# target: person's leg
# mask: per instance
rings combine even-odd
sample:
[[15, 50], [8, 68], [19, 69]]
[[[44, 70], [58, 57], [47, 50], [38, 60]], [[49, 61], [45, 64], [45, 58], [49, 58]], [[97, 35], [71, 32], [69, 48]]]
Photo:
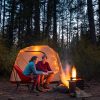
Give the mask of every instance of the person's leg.
[[33, 90], [37, 88], [38, 86], [39, 88], [40, 82], [40, 75], [36, 75], [33, 80], [34, 80], [32, 87], [31, 91], [32, 90]]
[[40, 82], [41, 86], [43, 86], [44, 82], [44, 75], [41, 75]]
[[37, 76], [36, 83], [36, 87], [40, 87], [40, 77], [42, 76], [38, 75]]
[[50, 82], [54, 76], [54, 74], [52, 73], [48, 75], [45, 82], [44, 87], [46, 89], [50, 89], [50, 87], [48, 86]]
[[53, 79], [54, 75], [54, 73], [50, 73], [47, 77], [45, 83], [48, 84], [49, 84], [52, 79]]
[[41, 87], [40, 86], [40, 80], [42, 77], [42, 84], [44, 80], [44, 76], [42, 75], [38, 75], [37, 79], [36, 90], [38, 90], [40, 92], [45, 92], [45, 90]]

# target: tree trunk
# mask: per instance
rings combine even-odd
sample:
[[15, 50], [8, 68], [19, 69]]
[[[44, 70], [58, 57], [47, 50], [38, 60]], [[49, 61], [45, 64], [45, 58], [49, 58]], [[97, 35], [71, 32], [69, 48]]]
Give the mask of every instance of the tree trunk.
[[[77, 20], [76, 18], [77, 22], [77, 31], [76, 38], [77, 38], [76, 42], [78, 42], [79, 38], [79, 30], [78, 32], [79, 28], [79, 24], [78, 26], [79, 22], [79, 15], [78, 10], [79, 12], [78, 8], [77, 6], [77, 11], [76, 10], [77, 16]], [[78, 7], [78, 0], [77, 1], [77, 5]], [[80, 10], [80, 7], [79, 8]]]
[[42, 35], [42, 39], [44, 39], [45, 35], [45, 29], [46, 19], [45, 21], [46, 17], [45, 19], [46, 15], [45, 17], [46, 13], [46, 8], [45, 10], [46, 4], [46, 0], [44, 0], [43, 9], [43, 24], [42, 22], [43, 26], [43, 30]]
[[8, 38], [8, 46], [10, 49], [13, 44], [13, 33], [14, 21], [15, 8], [16, 7], [15, 4], [15, 0], [13, 0], [12, 3], [11, 10], [11, 14], [10, 19], [11, 17], [10, 22], [8, 26], [8, 32], [7, 30]]
[[90, 35], [91, 41], [94, 45], [96, 42], [96, 38], [95, 29], [94, 18], [93, 9], [92, 0], [87, 0], [87, 4], [88, 16], [89, 25], [90, 31]]
[[99, 35], [100, 33], [100, 0], [98, 0], [99, 10]]
[[55, 45], [54, 44], [55, 47], [54, 48], [58, 47], [57, 46], [57, 18], [56, 14], [57, 10], [56, 12], [56, 7], [57, 3], [56, 0], [54, 0], [53, 15], [53, 42]]
[[34, 2], [35, 10], [34, 23], [34, 28], [35, 26], [34, 31], [35, 37], [37, 40], [40, 39], [40, 1], [39, 0], [35, 0]]
[[69, 48], [70, 46], [72, 34], [72, 12], [70, 10], [70, 16], [69, 29]]
[[4, 37], [4, 33], [5, 21], [5, 0], [4, 0], [4, 4], [3, 11], [3, 24], [2, 33], [2, 37]]
[[67, 23], [66, 21], [67, 25], [66, 29], [67, 39], [67, 47], [68, 49], [69, 42], [68, 33], [69, 35], [69, 30], [68, 21], [68, 17], [66, 13], [66, 16], [67, 20], [66, 18]]
[[52, 12], [52, 8], [53, 0], [48, 0], [47, 9], [47, 23], [45, 29], [45, 36], [48, 40], [49, 38], [49, 33], [51, 24]]
[[[0, 24], [1, 22], [2, 18], [1, 20], [2, 10], [2, 0], [0, 2]], [[1, 23], [0, 25], [0, 31], [1, 29]]]
[[21, 28], [22, 28], [21, 24], [22, 26], [21, 21], [21, 14], [22, 8], [20, 4], [19, 14], [18, 23], [18, 47], [21, 48], [22, 48], [22, 43], [21, 39], [22, 41], [21, 34]]
[[63, 52], [64, 44], [64, 36], [63, 27], [64, 23], [62, 18], [62, 33], [61, 36], [62, 34], [61, 42], [61, 46]]

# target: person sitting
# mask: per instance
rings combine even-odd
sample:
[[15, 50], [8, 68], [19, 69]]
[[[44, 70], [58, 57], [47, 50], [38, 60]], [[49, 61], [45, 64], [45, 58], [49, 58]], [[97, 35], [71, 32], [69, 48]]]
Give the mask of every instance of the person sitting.
[[[37, 56], [33, 56], [25, 68], [23, 72], [24, 75], [32, 77], [31, 76], [31, 75], [35, 76], [34, 82], [31, 90], [34, 90], [32, 91], [36, 92], [41, 91], [42, 92], [42, 90], [40, 90], [39, 86], [40, 88], [40, 76], [47, 73], [44, 73], [46, 72], [36, 70], [36, 65], [38, 57]], [[37, 91], [37, 90], [38, 90], [39, 91]]]
[[[54, 73], [50, 67], [49, 63], [47, 61], [47, 56], [45, 55], [42, 56], [42, 61], [39, 61], [36, 65], [36, 69], [40, 71], [46, 72], [48, 75], [41, 75], [40, 82], [42, 87], [46, 89], [50, 89], [49, 85], [51, 80], [54, 76]], [[45, 79], [45, 83], [44, 81]]]

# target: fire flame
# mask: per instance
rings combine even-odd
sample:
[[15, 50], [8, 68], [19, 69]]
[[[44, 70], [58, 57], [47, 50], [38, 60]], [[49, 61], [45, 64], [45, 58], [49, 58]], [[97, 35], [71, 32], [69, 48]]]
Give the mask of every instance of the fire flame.
[[76, 80], [76, 69], [74, 65], [72, 68], [72, 80]]
[[65, 86], [69, 88], [69, 81], [71, 77], [71, 73], [69, 72], [71, 72], [70, 67], [71, 69], [71, 66], [67, 64], [65, 70], [61, 69], [61, 73], [60, 74], [61, 80], [64, 85]]
[[72, 77], [72, 80], [76, 80], [76, 70], [75, 66], [72, 67], [72, 71], [71, 69], [71, 66], [70, 65], [66, 65], [66, 69], [65, 70], [61, 69], [61, 73], [60, 74], [61, 80], [64, 86], [65, 86], [69, 88], [69, 81]]

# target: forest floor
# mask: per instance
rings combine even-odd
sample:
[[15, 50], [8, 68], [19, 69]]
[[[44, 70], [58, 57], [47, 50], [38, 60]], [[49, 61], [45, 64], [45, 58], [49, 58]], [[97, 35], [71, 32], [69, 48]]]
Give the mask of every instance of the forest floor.
[[[0, 100], [83, 100], [82, 98], [70, 97], [68, 93], [62, 93], [58, 91], [51, 91], [44, 93], [39, 93], [38, 95], [35, 93], [30, 93], [27, 88], [28, 87], [23, 86], [19, 87], [19, 89], [15, 92], [16, 85], [4, 80], [0, 80]], [[87, 82], [87, 86], [86, 86], [84, 91], [88, 92], [86, 93], [91, 93], [92, 96], [88, 98], [85, 98], [85, 100], [100, 100], [100, 83], [95, 81], [90, 81], [92, 82]]]

